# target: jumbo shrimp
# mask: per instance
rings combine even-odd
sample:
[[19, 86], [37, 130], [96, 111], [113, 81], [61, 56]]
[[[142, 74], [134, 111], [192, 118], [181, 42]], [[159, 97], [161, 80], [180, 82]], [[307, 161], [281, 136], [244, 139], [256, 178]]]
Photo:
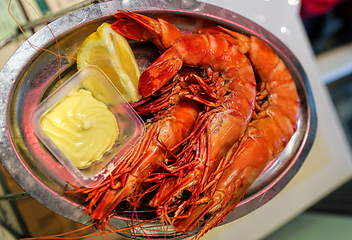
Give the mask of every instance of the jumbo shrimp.
[[216, 184], [203, 195], [203, 199], [198, 199], [199, 205], [195, 206], [192, 212], [185, 212], [186, 219], [181, 216], [175, 220], [174, 225], [177, 231], [190, 231], [201, 224], [205, 224], [195, 238], [198, 239], [209, 230], [219, 224], [224, 220], [228, 213], [232, 211], [243, 197], [249, 188], [267, 165], [269, 161], [276, 157], [285, 147], [297, 129], [297, 124], [299, 116], [299, 107], [300, 103], [295, 83], [285, 64], [273, 50], [273, 49], [261, 40], [255, 37], [251, 37], [251, 43], [249, 51], [249, 56], [260, 78], [260, 87], [257, 97], [257, 102], [256, 113], [253, 120], [249, 124], [244, 136], [232, 155], [227, 168], [223, 171], [222, 175]]

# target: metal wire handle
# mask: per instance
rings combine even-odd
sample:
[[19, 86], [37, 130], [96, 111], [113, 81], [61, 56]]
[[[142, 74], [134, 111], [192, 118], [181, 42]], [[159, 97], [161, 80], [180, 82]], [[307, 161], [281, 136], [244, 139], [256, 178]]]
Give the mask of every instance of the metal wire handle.
[[30, 197], [29, 193], [25, 192], [22, 192], [18, 193], [8, 194], [1, 196], [0, 197], [0, 201], [7, 201], [23, 198]]

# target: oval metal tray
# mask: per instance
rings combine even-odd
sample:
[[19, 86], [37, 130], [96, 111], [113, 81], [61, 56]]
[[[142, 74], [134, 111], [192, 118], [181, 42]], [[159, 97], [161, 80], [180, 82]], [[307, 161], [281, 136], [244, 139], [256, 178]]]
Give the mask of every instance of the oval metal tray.
[[[95, 31], [101, 23], [114, 21], [113, 15], [117, 9], [137, 11], [152, 17], [161, 17], [174, 24], [186, 34], [203, 27], [219, 25], [251, 35], [258, 36], [271, 45], [285, 62], [293, 76], [296, 84], [301, 102], [301, 111], [297, 131], [285, 149], [276, 159], [272, 160], [247, 193], [236, 209], [227, 216], [224, 223], [228, 223], [253, 211], [267, 202], [280, 192], [293, 177], [302, 165], [313, 143], [316, 134], [317, 124], [316, 112], [308, 79], [301, 65], [289, 49], [268, 31], [236, 13], [211, 5], [195, 1], [162, 1], [132, 0], [134, 1], [111, 1], [94, 5], [68, 14], [49, 24], [51, 32], [47, 26], [36, 33], [26, 42], [17, 50], [4, 67], [0, 73], [1, 85], [1, 110], [0, 123], [1, 127], [0, 148], [0, 153], [1, 162], [16, 182], [35, 199], [43, 205], [55, 212], [67, 218], [84, 224], [91, 221], [84, 211], [84, 198], [79, 195], [64, 195], [67, 180], [77, 185], [74, 179], [62, 165], [58, 163], [55, 159], [36, 138], [29, 124], [29, 116], [34, 107], [61, 83], [76, 72], [75, 57], [79, 46], [88, 35]], [[139, 65], [142, 71], [155, 60], [159, 53], [155, 46], [148, 42], [143, 43], [131, 41], [131, 45]], [[115, 217], [112, 222], [115, 227], [122, 227], [127, 224], [123, 217]], [[61, 58], [61, 66], [58, 68], [58, 58], [49, 51], [59, 54], [68, 58]], [[170, 238], [187, 236], [195, 232], [177, 235], [171, 234]], [[154, 222], [153, 226], [158, 228]]]

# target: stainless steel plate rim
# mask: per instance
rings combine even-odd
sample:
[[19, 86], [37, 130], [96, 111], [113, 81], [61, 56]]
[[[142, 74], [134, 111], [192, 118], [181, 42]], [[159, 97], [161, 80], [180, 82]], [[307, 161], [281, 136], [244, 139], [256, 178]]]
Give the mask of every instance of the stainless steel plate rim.
[[297, 138], [301, 143], [296, 149], [295, 155], [284, 167], [271, 164], [272, 171], [277, 171], [277, 167], [283, 168], [280, 173], [267, 185], [259, 191], [255, 191], [242, 201], [234, 211], [229, 214], [223, 223], [228, 223], [253, 211], [267, 202], [279, 193], [295, 175], [304, 161], [314, 141], [317, 127], [316, 113], [312, 94], [308, 80], [301, 65], [288, 48], [269, 32], [245, 18], [228, 10], [204, 3], [190, 0], [182, 1], [175, 1], [159, 0], [151, 2], [146, 0], [134, 1], [111, 1], [94, 5], [71, 13], [60, 18], [49, 25], [51, 30], [45, 27], [32, 36], [29, 40], [31, 44], [27, 42], [20, 46], [4, 67], [0, 73], [0, 90], [1, 94], [0, 105], [1, 112], [0, 119], [1, 136], [0, 141], [0, 154], [1, 162], [16, 182], [36, 200], [53, 211], [72, 220], [82, 223], [88, 223], [91, 219], [84, 213], [84, 206], [73, 202], [61, 195], [61, 193], [50, 188], [33, 173], [20, 156], [18, 150], [14, 148], [16, 139], [11, 136], [9, 113], [10, 105], [13, 100], [13, 92], [19, 78], [27, 74], [28, 68], [38, 55], [39, 51], [31, 46], [42, 48], [55, 42], [52, 32], [59, 39], [68, 32], [79, 29], [96, 20], [110, 19], [117, 9], [148, 12], [179, 14], [218, 21], [237, 27], [241, 27], [250, 34], [256, 35], [267, 41], [274, 49], [286, 59], [286, 63], [290, 64], [292, 71], [296, 72], [300, 83], [300, 96], [305, 102], [305, 118], [300, 123], [302, 127], [298, 129]]

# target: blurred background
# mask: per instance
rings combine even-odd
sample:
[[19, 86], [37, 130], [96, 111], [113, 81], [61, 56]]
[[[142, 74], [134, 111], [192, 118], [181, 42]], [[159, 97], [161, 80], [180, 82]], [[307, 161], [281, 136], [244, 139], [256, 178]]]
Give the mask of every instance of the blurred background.
[[[320, 80], [328, 92], [336, 111], [337, 118], [343, 130], [344, 138], [352, 149], [352, 0], [301, 0], [294, 3], [300, 7], [299, 16], [304, 27], [307, 38], [314, 55], [314, 60], [319, 73]], [[352, 233], [352, 181], [348, 180], [315, 203], [303, 212], [266, 236], [266, 240], [277, 239], [351, 239]], [[37, 17], [39, 13], [48, 23], [59, 16], [100, 1], [60, 0], [13, 0], [9, 9], [18, 23], [15, 22], [8, 12], [8, 6], [9, 0], [1, 0], [0, 5], [0, 70], [6, 62], [25, 39], [17, 24], [20, 24], [28, 37], [43, 26], [43, 20]], [[33, 237], [49, 235], [73, 230], [82, 226], [58, 215], [47, 209], [28, 196], [22, 197], [14, 194], [13, 198], [1, 199], [0, 204], [0, 239], [18, 239], [22, 237]], [[0, 196], [11, 196], [15, 193], [22, 193], [23, 191], [11, 178], [1, 166], [0, 183]]]

